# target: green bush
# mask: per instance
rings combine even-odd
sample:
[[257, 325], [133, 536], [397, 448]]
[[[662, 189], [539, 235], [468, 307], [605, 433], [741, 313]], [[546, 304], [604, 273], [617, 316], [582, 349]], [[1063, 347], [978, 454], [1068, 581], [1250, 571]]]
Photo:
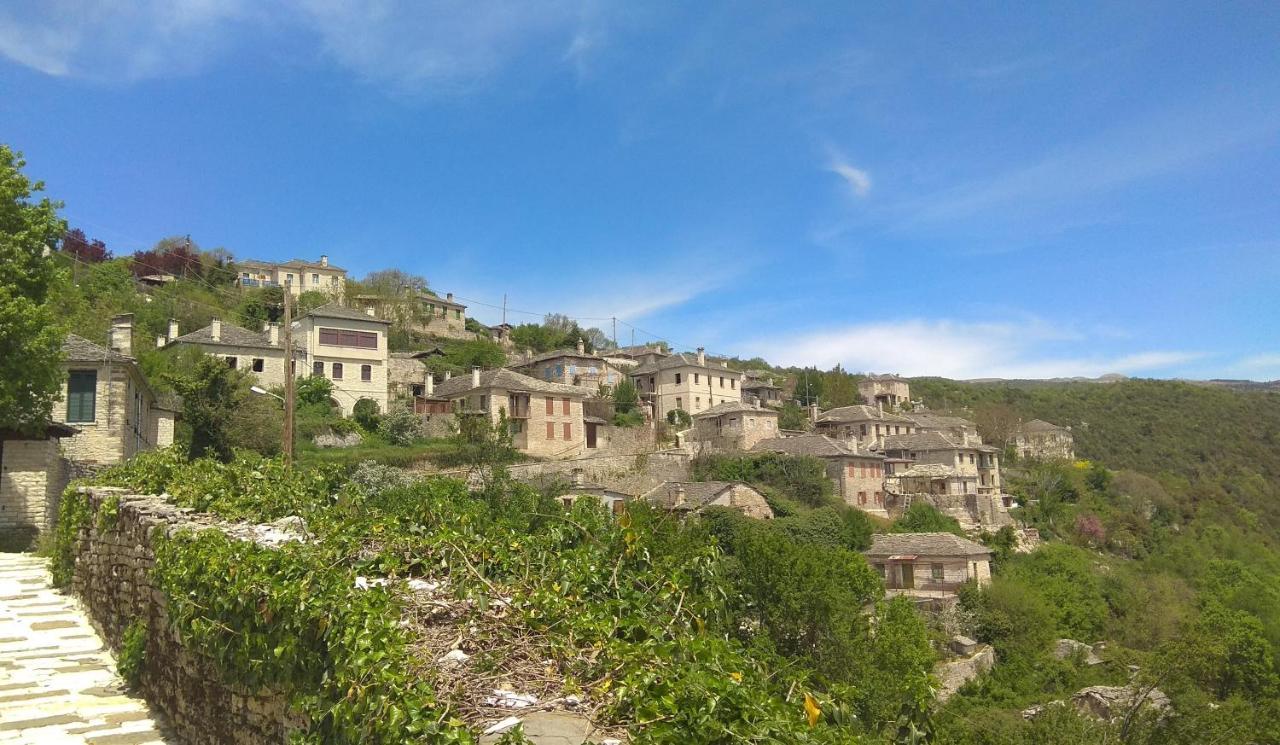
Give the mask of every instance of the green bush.
[[363, 428], [367, 431], [372, 432], [378, 430], [379, 420], [379, 408], [377, 402], [371, 399], [365, 398], [361, 398], [353, 405], [353, 419]]
[[117, 668], [121, 677], [130, 688], [136, 688], [140, 682], [146, 661], [146, 646], [148, 635], [148, 626], [146, 620], [142, 618], [135, 618], [123, 632], [121, 648], [117, 657]]
[[924, 502], [914, 502], [891, 526], [892, 532], [899, 533], [932, 532], [947, 532], [962, 536], [966, 535], [957, 520], [940, 512], [937, 508]]
[[685, 430], [692, 426], [692, 417], [688, 412], [682, 409], [673, 409], [666, 413], [666, 422], [680, 430]]
[[390, 411], [380, 419], [378, 426], [378, 434], [390, 444], [401, 446], [409, 446], [422, 439], [422, 422], [418, 415], [406, 408], [398, 408]]

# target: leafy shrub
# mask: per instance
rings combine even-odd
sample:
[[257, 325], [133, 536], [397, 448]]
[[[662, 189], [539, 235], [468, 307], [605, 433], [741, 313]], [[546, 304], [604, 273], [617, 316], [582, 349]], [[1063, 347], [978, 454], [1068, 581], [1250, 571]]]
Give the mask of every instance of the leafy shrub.
[[367, 431], [372, 432], [378, 430], [379, 418], [379, 408], [377, 402], [371, 399], [365, 398], [361, 398], [354, 404], [352, 413], [354, 421]]
[[398, 408], [390, 411], [380, 419], [378, 426], [378, 434], [390, 444], [401, 446], [411, 445], [423, 437], [421, 419], [413, 412], [406, 408]]
[[148, 626], [145, 618], [136, 618], [131, 622], [122, 635], [121, 649], [117, 657], [117, 668], [120, 675], [129, 687], [136, 688], [140, 681], [145, 668], [146, 656], [146, 644], [148, 636]]
[[333, 392], [333, 385], [331, 381], [323, 376], [312, 375], [296, 380], [294, 388], [296, 401], [301, 406], [317, 406], [322, 405], [328, 408]]
[[921, 532], [946, 532], [964, 536], [964, 532], [955, 518], [945, 515], [936, 508], [926, 502], [914, 502], [891, 526], [892, 532], [898, 533]]
[[745, 455], [706, 455], [697, 457], [692, 464], [692, 474], [696, 481], [743, 481], [758, 487], [766, 486], [777, 490], [781, 495], [811, 507], [833, 504], [831, 480], [827, 477], [825, 464], [817, 458], [771, 453], [760, 453]]
[[682, 409], [673, 409], [666, 414], [666, 422], [680, 430], [685, 430], [692, 426], [692, 417], [688, 412]]

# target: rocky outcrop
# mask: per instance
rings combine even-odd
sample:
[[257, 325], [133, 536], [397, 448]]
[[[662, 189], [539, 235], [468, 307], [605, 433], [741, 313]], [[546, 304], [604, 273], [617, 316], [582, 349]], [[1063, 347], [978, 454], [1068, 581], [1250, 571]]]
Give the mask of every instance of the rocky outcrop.
[[[1171, 712], [1171, 702], [1168, 696], [1157, 688], [1139, 688], [1132, 684], [1124, 686], [1092, 686], [1081, 689], [1069, 699], [1069, 703], [1081, 714], [1109, 722], [1122, 720], [1136, 706], [1153, 711], [1160, 718]], [[1068, 702], [1058, 700], [1031, 707], [1022, 711], [1024, 719], [1033, 719], [1052, 706], [1065, 706]]]
[[1097, 655], [1093, 646], [1071, 639], [1063, 639], [1056, 640], [1052, 653], [1054, 658], [1060, 660], [1071, 658], [1077, 654], [1081, 655], [1085, 664], [1091, 666], [1100, 664], [1104, 661]]
[[965, 683], [990, 670], [995, 665], [995, 651], [990, 645], [983, 644], [977, 647], [975, 652], [970, 656], [936, 665], [933, 672], [940, 683], [937, 698], [938, 703], [944, 702], [956, 693]]

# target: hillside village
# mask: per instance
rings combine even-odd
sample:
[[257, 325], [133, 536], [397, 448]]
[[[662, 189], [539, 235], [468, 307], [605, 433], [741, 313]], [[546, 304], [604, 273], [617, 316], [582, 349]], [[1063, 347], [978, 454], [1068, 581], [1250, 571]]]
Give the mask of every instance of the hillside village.
[[[1065, 505], [1114, 501], [1111, 470], [1076, 458], [1076, 428], [1021, 414], [1002, 401], [975, 402], [939, 379], [778, 368], [656, 342], [626, 346], [560, 316], [537, 324], [479, 324], [461, 299], [395, 269], [356, 280], [331, 257], [275, 262], [210, 257], [177, 241], [134, 260], [88, 259], [72, 234], [44, 260], [63, 263], [77, 284], [71, 329], [61, 340], [61, 384], [48, 422], [3, 436], [0, 535], [9, 549], [54, 544], [53, 577], [82, 596], [113, 647], [123, 650], [140, 617], [168, 619], [184, 601], [159, 590], [154, 525], [214, 527], [274, 562], [280, 545], [307, 541], [311, 529], [340, 544], [351, 521], [424, 539], [425, 507], [468, 523], [476, 504], [488, 504], [483, 531], [438, 538], [462, 559], [441, 575], [415, 558], [438, 550], [429, 541], [402, 555], [372, 544], [308, 558], [317, 577], [359, 555], [343, 593], [408, 581], [407, 626], [426, 650], [393, 645], [405, 666], [433, 660], [432, 680], [458, 707], [457, 727], [491, 741], [518, 726], [532, 742], [626, 741], [638, 716], [611, 714], [607, 683], [571, 694], [575, 665], [611, 681], [573, 646], [567, 658], [536, 673], [529, 660], [552, 654], [524, 635], [496, 581], [560, 623], [615, 627], [631, 615], [562, 596], [566, 556], [616, 539], [621, 554], [592, 554], [591, 566], [616, 561], [612, 584], [640, 536], [634, 521], [664, 516], [644, 529], [677, 545], [668, 568], [630, 568], [639, 583], [695, 575], [698, 553], [712, 550], [741, 589], [735, 613], [767, 633], [773, 658], [733, 651], [756, 666], [801, 659], [820, 673], [788, 683], [826, 691], [825, 698], [752, 688], [755, 706], [799, 706], [806, 714], [764, 728], [791, 743], [829, 716], [831, 742], [844, 741], [838, 713], [846, 705], [879, 722], [856, 731], [883, 734], [892, 722], [927, 729], [933, 716], [957, 733], [973, 725], [954, 713], [989, 695], [1029, 733], [1051, 731], [1067, 710], [1108, 732], [1137, 715], [1155, 733], [1176, 711], [1162, 679], [1142, 676], [1160, 660], [1113, 648], [1100, 623], [1049, 620], [1053, 611], [1002, 596], [1024, 566], [1048, 566], [1065, 588], [1087, 585], [1079, 546], [1138, 558], [1130, 532], [1168, 508], [1144, 501], [1121, 528]], [[171, 691], [193, 688], [187, 672], [135, 683], [189, 741], [231, 725], [255, 741], [284, 741], [283, 703], [265, 691], [252, 708], [235, 707], [236, 688], [202, 688], [196, 704], [173, 702]], [[559, 518], [588, 537], [533, 554], [511, 549], [546, 527], [510, 537], [506, 524]], [[193, 626], [178, 644], [164, 634], [146, 637], [152, 665], [204, 671]], [[242, 563], [205, 546], [183, 560], [224, 567], [200, 592], [229, 592]], [[662, 603], [657, 626], [685, 617], [687, 588], [669, 594], [651, 585], [626, 603]], [[837, 692], [850, 664], [860, 679], [927, 704]], [[661, 715], [681, 722], [671, 742], [680, 741], [699, 705], [686, 700]], [[502, 666], [504, 678], [474, 689], [475, 657]], [[1052, 669], [1060, 682], [1022, 682], [1029, 659]], [[655, 664], [642, 642], [610, 665]], [[402, 682], [384, 682], [386, 701], [419, 700]], [[339, 741], [362, 741], [374, 725], [352, 721]], [[828, 631], [841, 624], [867, 624], [853, 642]], [[201, 452], [202, 459], [185, 462], [209, 431], [225, 439]], [[813, 580], [820, 590], [790, 599], [782, 589]], [[554, 581], [529, 579], [532, 554]], [[406, 488], [416, 496], [400, 505], [379, 501]], [[253, 610], [252, 634], [276, 634]], [[1125, 489], [1162, 490], [1128, 475]], [[635, 683], [640, 702], [661, 695]], [[769, 616], [770, 602], [790, 607], [787, 615]], [[1083, 601], [1063, 595], [1062, 611]], [[232, 675], [223, 666], [201, 678]]]

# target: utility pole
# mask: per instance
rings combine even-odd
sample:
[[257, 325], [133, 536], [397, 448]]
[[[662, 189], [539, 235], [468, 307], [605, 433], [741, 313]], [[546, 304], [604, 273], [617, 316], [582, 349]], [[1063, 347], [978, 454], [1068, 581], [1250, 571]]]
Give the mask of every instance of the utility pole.
[[294, 384], [296, 375], [291, 323], [291, 304], [290, 300], [291, 288], [286, 284], [283, 289], [283, 341], [285, 352], [284, 420], [283, 435], [283, 449], [285, 468], [291, 469], [293, 457], [294, 433]]
[[612, 316], [612, 339], [615, 349], [617, 346], [617, 321], [616, 316]]
[[502, 318], [502, 323], [504, 326], [507, 322], [507, 295], [505, 292], [503, 297]]

